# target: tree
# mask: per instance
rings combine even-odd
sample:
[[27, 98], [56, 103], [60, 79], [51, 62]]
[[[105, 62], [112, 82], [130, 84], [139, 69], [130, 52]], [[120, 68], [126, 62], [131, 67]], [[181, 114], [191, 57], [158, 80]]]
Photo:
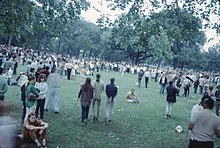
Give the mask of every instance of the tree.
[[11, 42], [13, 35], [14, 37], [18, 36], [18, 38], [21, 36], [19, 36], [23, 29], [25, 30], [29, 30], [31, 26], [32, 17], [32, 13], [31, 9], [34, 5], [31, 1], [25, 0], [20, 1], [12, 0], [7, 0], [5, 1], [1, 1], [0, 4], [0, 10], [1, 8], [0, 15], [0, 22], [3, 28], [4, 28], [3, 31], [8, 37], [8, 46], [12, 45], [11, 44]]
[[149, 48], [152, 49], [152, 55], [153, 57], [157, 57], [158, 68], [160, 66], [161, 62], [166, 60], [166, 61], [170, 60], [171, 61], [173, 57], [171, 50], [171, 47], [172, 45], [169, 40], [168, 37], [164, 31], [164, 30], [158, 35], [152, 35], [149, 40]]
[[219, 72], [220, 70], [219, 66], [220, 60], [219, 58], [220, 54], [220, 42], [218, 43], [212, 47], [210, 48], [209, 48], [208, 52], [205, 52], [204, 55], [205, 59], [208, 63], [206, 67], [203, 68], [206, 70]]
[[[176, 9], [165, 10], [158, 13], [152, 15], [152, 19], [157, 19], [160, 23], [161, 26], [165, 31], [168, 37], [170, 42], [173, 44], [171, 48], [172, 51], [174, 55], [173, 58], [173, 67], [176, 68], [183, 68], [187, 61], [183, 62], [184, 61], [180, 61], [180, 59], [186, 59], [184, 55], [191, 50], [195, 50], [196, 52], [200, 52], [200, 48], [204, 45], [206, 39], [203, 31], [201, 31], [202, 27], [202, 24], [200, 19], [187, 12], [178, 8]], [[177, 12], [178, 10], [178, 14], [177, 16]]]

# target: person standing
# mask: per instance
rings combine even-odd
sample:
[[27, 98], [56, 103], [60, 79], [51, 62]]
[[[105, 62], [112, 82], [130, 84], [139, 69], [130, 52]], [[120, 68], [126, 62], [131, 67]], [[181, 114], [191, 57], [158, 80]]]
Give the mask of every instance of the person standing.
[[26, 104], [25, 102], [26, 108], [26, 115], [24, 121], [24, 122], [28, 119], [28, 115], [32, 112], [35, 112], [36, 110], [36, 100], [38, 96], [39, 98], [39, 94], [35, 86], [36, 79], [35, 76], [31, 75], [29, 75], [28, 78], [28, 82], [26, 88]]
[[44, 109], [46, 111], [48, 111], [49, 105], [51, 98], [53, 98], [54, 112], [55, 114], [59, 114], [59, 97], [60, 87], [61, 79], [59, 75], [60, 74], [54, 73], [54, 71], [52, 71], [51, 75], [50, 73], [47, 79], [48, 89], [47, 96], [46, 94], [47, 98], [45, 102]]
[[205, 83], [205, 79], [204, 76], [202, 76], [199, 78], [199, 82], [200, 94], [203, 94], [204, 87]]
[[100, 81], [101, 75], [99, 74], [96, 75], [96, 79], [93, 83], [94, 90], [94, 94], [92, 103], [93, 111], [94, 114], [93, 121], [98, 121], [99, 114], [100, 110], [101, 99], [101, 95], [104, 90], [104, 83], [101, 79]]
[[8, 85], [4, 77], [2, 76], [3, 72], [3, 68], [0, 67], [0, 101], [4, 101], [5, 96], [4, 95], [8, 90]]
[[13, 71], [13, 75], [17, 75], [18, 61], [18, 59], [16, 57], [14, 60]]
[[196, 76], [196, 79], [194, 81], [194, 94], [198, 93], [197, 92], [197, 91], [199, 84], [199, 76]]
[[219, 112], [220, 102], [220, 85], [219, 85], [216, 87], [217, 89], [215, 92], [216, 106], [216, 115], [219, 116]]
[[188, 126], [188, 128], [190, 131], [190, 132], [189, 148], [214, 148], [214, 134], [218, 137], [220, 137], [220, 118], [212, 112], [212, 110], [214, 106], [214, 100], [209, 96], [204, 96], [202, 99], [201, 103], [204, 109], [200, 111], [194, 113]]
[[39, 72], [41, 73], [39, 74], [44, 74], [46, 77], [47, 79], [49, 75], [50, 74], [49, 69], [51, 67], [47, 66]]
[[190, 82], [188, 78], [187, 80], [186, 76], [183, 81], [183, 84], [184, 92], [182, 96], [186, 97], [185, 98], [189, 96]]
[[71, 76], [72, 67], [73, 67], [72, 63], [70, 62], [68, 62], [68, 64], [67, 62], [65, 66], [67, 70], [67, 80], [70, 80]]
[[35, 114], [36, 112], [36, 116], [38, 119], [38, 113], [40, 108], [40, 119], [43, 119], [44, 113], [44, 107], [45, 103], [46, 95], [48, 88], [48, 84], [46, 82], [46, 76], [42, 74], [41, 74], [38, 79], [38, 82], [35, 83], [35, 87], [40, 91], [39, 94], [40, 95], [37, 100], [37, 105], [36, 110]]
[[8, 57], [7, 57], [5, 62], [3, 66], [4, 70], [4, 72], [9, 71], [10, 68], [12, 68], [12, 66], [11, 62], [10, 62]]
[[112, 118], [112, 113], [114, 104], [114, 100], [117, 94], [118, 90], [119, 89], [115, 86], [114, 81], [115, 83], [115, 78], [111, 78], [110, 80], [110, 84], [106, 85], [106, 93], [107, 97], [106, 104], [106, 123], [111, 122]]
[[87, 123], [88, 119], [90, 105], [93, 97], [93, 91], [94, 89], [92, 85], [91, 84], [91, 79], [88, 77], [87, 77], [85, 82], [86, 83], [82, 85], [78, 95], [78, 99], [80, 98], [81, 105], [82, 115], [82, 120], [81, 124], [84, 125]]
[[171, 117], [171, 113], [172, 111], [173, 105], [176, 101], [176, 97], [178, 90], [178, 88], [173, 85], [173, 81], [169, 81], [169, 84], [166, 89], [167, 91], [167, 96], [166, 101], [167, 99], [166, 108], [166, 112], [165, 117]]
[[149, 70], [146, 70], [144, 74], [145, 80], [145, 87], [147, 88], [150, 75], [150, 74]]
[[164, 72], [160, 78], [159, 82], [160, 86], [160, 94], [164, 94], [164, 91], [167, 84], [167, 76], [166, 78]]
[[176, 85], [178, 88], [177, 96], [179, 96], [179, 92], [181, 91], [179, 91], [182, 85], [182, 75], [180, 73], [179, 76], [178, 76], [176, 81]]
[[143, 70], [141, 68], [140, 71], [137, 73], [138, 77], [138, 87], [140, 87], [142, 78], [144, 74]]
[[20, 72], [20, 74], [18, 78], [16, 80], [18, 84], [21, 88], [20, 87], [21, 95], [21, 99], [23, 107], [22, 111], [21, 124], [22, 125], [23, 125], [26, 113], [26, 92], [25, 94], [26, 88], [26, 84], [28, 80], [28, 78], [25, 74], [25, 72]]

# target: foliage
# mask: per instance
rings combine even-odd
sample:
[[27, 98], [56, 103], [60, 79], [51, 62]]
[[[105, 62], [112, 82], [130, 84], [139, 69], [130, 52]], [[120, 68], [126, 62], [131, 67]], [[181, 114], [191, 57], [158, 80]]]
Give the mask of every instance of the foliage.
[[19, 38], [21, 37], [19, 36], [23, 29], [24, 30], [30, 30], [32, 19], [32, 13], [31, 8], [33, 7], [33, 3], [30, 1], [26, 0], [20, 1], [12, 0], [9, 0], [5, 1], [1, 1], [0, 4], [0, 23], [3, 28], [3, 31], [9, 38], [8, 44], [10, 45], [11, 43], [12, 36], [16, 36]]
[[204, 70], [213, 71], [219, 72], [220, 70], [219, 65], [220, 61], [219, 56], [220, 58], [220, 42], [214, 46], [210, 48], [209, 48], [208, 52], [205, 52], [204, 55], [206, 62], [208, 63], [206, 67], [204, 67]]
[[[213, 70], [215, 65], [206, 58], [215, 54], [213, 50], [205, 54], [200, 51], [206, 41], [205, 33], [202, 31], [206, 28], [218, 28], [218, 24], [209, 20], [211, 15], [218, 15], [216, 1], [210, 4], [207, 0], [191, 1], [193, 0], [180, 1], [174, 0], [170, 1], [162, 0], [163, 1], [155, 0], [146, 1], [144, 0], [122, 0], [106, 1], [112, 10], [127, 10], [114, 21], [110, 20], [107, 15], [103, 15], [97, 21], [98, 25], [93, 24], [80, 19], [81, 11], [88, 9], [90, 5], [88, 0], [36, 0], [32, 1], [24, 0], [21, 1], [9, 0], [0, 2], [0, 20], [0, 43], [18, 46], [40, 50], [50, 49], [51, 52], [74, 55], [78, 58], [81, 54], [94, 58], [99, 58], [112, 61], [127, 61], [133, 64], [146, 63], [158, 64], [159, 67], [162, 63], [170, 63], [175, 68], [192, 68], [196, 69], [200, 68], [208, 70]], [[217, 62], [217, 58], [212, 58], [212, 61]], [[115, 55], [109, 57], [109, 52]], [[201, 9], [199, 5], [205, 7]], [[203, 65], [199, 64], [198, 59]], [[194, 57], [198, 57], [197, 61]]]

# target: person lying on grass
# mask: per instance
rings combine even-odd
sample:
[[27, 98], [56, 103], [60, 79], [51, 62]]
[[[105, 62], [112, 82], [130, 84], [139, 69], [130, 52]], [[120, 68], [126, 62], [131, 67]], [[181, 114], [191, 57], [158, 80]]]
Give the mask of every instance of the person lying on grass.
[[128, 92], [125, 97], [125, 101], [133, 103], [140, 103], [135, 93], [134, 94], [134, 90], [132, 87], [131, 91]]
[[[24, 142], [30, 142], [34, 141], [36, 144], [38, 148], [44, 148], [48, 147], [46, 145], [46, 128], [48, 128], [48, 123], [42, 121], [37, 119], [36, 116], [36, 114], [32, 112], [28, 116], [28, 118], [24, 124], [23, 129], [23, 134]], [[38, 139], [41, 135], [42, 137], [42, 146], [40, 143]]]

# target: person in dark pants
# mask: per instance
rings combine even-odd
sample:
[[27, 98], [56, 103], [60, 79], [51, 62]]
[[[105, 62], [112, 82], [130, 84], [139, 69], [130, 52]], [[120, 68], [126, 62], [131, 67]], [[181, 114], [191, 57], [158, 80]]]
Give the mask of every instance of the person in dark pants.
[[26, 99], [25, 90], [26, 90], [25, 86], [27, 81], [27, 77], [24, 72], [20, 72], [20, 73], [19, 77], [16, 78], [17, 84], [22, 87], [20, 88], [21, 94], [21, 99], [23, 108], [22, 111], [21, 120], [21, 124], [23, 127], [24, 120], [26, 113], [26, 105], [25, 101], [26, 103]]
[[41, 74], [38, 79], [38, 82], [35, 83], [35, 86], [38, 91], [39, 89], [39, 96], [37, 100], [36, 112], [34, 113], [36, 113], [36, 117], [38, 117], [38, 113], [40, 108], [40, 119], [43, 119], [44, 113], [44, 108], [46, 96], [48, 89], [48, 84], [46, 82], [46, 76], [42, 74]]
[[214, 148], [214, 134], [218, 137], [220, 137], [220, 118], [212, 112], [212, 110], [214, 106], [214, 100], [209, 96], [203, 96], [201, 103], [204, 109], [200, 111], [194, 113], [194, 114], [191, 118], [188, 128], [190, 131], [190, 136], [189, 134], [190, 139], [188, 148]]
[[67, 74], [67, 80], [70, 80], [72, 68], [73, 67], [72, 63], [68, 62], [67, 64], [66, 62]]
[[171, 117], [171, 113], [173, 108], [173, 106], [176, 101], [176, 97], [178, 89], [177, 87], [173, 85], [173, 81], [169, 81], [169, 85], [166, 87], [167, 93], [166, 102], [167, 100], [166, 107], [166, 112], [165, 117], [168, 118], [166, 117]]
[[180, 89], [182, 85], [182, 76], [180, 74], [177, 79], [176, 85], [178, 88], [177, 96], [179, 96]]
[[90, 106], [91, 102], [91, 101], [93, 98], [93, 91], [94, 89], [92, 85], [91, 84], [91, 79], [88, 77], [87, 76], [85, 84], [83, 84], [80, 90], [78, 95], [78, 99], [80, 98], [82, 113], [82, 123], [80, 124], [85, 125], [87, 123], [89, 111]]
[[110, 80], [110, 84], [106, 85], [106, 94], [107, 98], [106, 103], [106, 124], [109, 124], [107, 123], [112, 121], [112, 115], [114, 104], [115, 97], [116, 97], [118, 92], [118, 88], [115, 85], [115, 78], [111, 78]]
[[167, 76], [166, 78], [165, 74], [161, 74], [163, 75], [161, 76], [159, 81], [160, 89], [160, 94], [164, 94], [164, 91], [167, 84]]
[[147, 69], [144, 74], [145, 80], [145, 87], [147, 88], [150, 75], [150, 73]]
[[158, 77], [159, 75], [158, 70], [156, 70], [155, 82], [157, 82]]
[[194, 82], [194, 92], [196, 95], [197, 91], [199, 84], [199, 77], [197, 76], [196, 80]]
[[18, 60], [16, 58], [15, 61], [13, 69], [13, 75], [17, 75], [18, 62]]
[[20, 90], [21, 90], [21, 99], [23, 107], [22, 111], [21, 124], [22, 125], [23, 125], [26, 113], [26, 102], [25, 104], [26, 100], [25, 89], [25, 84], [23, 84]]
[[140, 87], [142, 78], [144, 74], [144, 71], [142, 69], [138, 72], [137, 76], [138, 74], [138, 87]]
[[216, 115], [219, 116], [220, 100], [220, 85], [219, 85], [216, 87], [217, 89], [215, 92], [216, 106]]

